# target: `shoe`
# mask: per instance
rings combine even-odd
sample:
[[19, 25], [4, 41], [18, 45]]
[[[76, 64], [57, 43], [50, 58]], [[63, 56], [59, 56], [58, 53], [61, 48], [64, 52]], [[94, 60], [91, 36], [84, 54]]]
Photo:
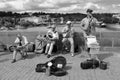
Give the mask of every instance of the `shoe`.
[[47, 55], [47, 53], [44, 53], [44, 55]]
[[74, 57], [74, 54], [72, 52], [71, 56]]
[[47, 58], [50, 58], [51, 56], [52, 55], [47, 55]]
[[16, 61], [14, 58], [11, 63], [15, 63]]

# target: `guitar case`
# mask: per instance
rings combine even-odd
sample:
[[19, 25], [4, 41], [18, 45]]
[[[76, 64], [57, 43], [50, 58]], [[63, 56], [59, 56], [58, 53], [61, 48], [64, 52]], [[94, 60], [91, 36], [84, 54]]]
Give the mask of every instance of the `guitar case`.
[[[38, 72], [46, 72], [46, 69], [49, 67], [50, 67], [50, 75], [61, 76], [63, 76], [67, 74], [67, 72], [68, 71], [64, 70], [64, 66], [65, 68], [67, 61], [66, 63], [66, 58], [65, 58], [62, 56], [58, 56], [56, 57], [55, 57], [51, 60], [46, 62], [46, 63], [37, 64], [35, 69], [37, 73]], [[52, 64], [49, 66], [49, 63], [53, 63]]]

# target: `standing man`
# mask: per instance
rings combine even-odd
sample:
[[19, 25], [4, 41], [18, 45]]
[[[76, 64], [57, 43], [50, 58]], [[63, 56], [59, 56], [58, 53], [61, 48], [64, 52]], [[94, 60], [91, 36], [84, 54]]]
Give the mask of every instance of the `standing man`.
[[46, 38], [47, 36], [48, 40], [46, 47], [45, 54], [47, 54], [47, 57], [50, 58], [51, 56], [51, 52], [52, 54], [53, 47], [55, 44], [56, 40], [60, 39], [59, 38], [58, 32], [56, 30], [56, 26], [57, 25], [53, 24], [49, 27], [48, 33], [47, 31]]
[[92, 16], [92, 14], [93, 10], [89, 9], [88, 8], [86, 12], [87, 14], [87, 18], [86, 16], [83, 20], [82, 18], [81, 24], [81, 28], [83, 31], [84, 37], [87, 36], [91, 35], [89, 34], [95, 35], [96, 30], [96, 26], [97, 28], [99, 21], [98, 23], [97, 19]]
[[12, 63], [16, 62], [16, 56], [18, 52], [20, 53], [22, 57], [26, 57], [27, 56], [26, 47], [28, 45], [28, 41], [26, 37], [21, 35], [20, 32], [17, 36], [17, 39], [16, 37], [14, 44], [15, 42], [15, 47], [13, 53], [13, 58]]
[[[83, 30], [83, 34], [85, 42], [85, 46], [84, 46], [86, 50], [87, 47], [87, 52], [90, 53], [90, 47], [87, 46], [88, 41], [88, 37], [92, 37], [92, 36], [96, 38], [95, 36], [96, 32], [96, 27], [99, 26], [99, 23], [96, 18], [95, 19], [92, 15], [93, 10], [89, 9], [88, 8], [86, 12], [87, 14], [87, 18], [86, 16], [83, 20], [82, 18], [81, 25], [81, 29]], [[91, 54], [88, 55], [91, 56]], [[96, 56], [95, 54], [94, 56]], [[96, 41], [96, 43], [97, 43], [97, 42]]]
[[66, 25], [63, 29], [62, 31], [63, 35], [63, 41], [62, 39], [63, 44], [67, 39], [70, 43], [70, 47], [71, 46], [70, 50], [71, 56], [74, 56], [74, 40], [73, 39], [74, 31], [72, 27], [72, 22], [71, 21], [67, 21]]

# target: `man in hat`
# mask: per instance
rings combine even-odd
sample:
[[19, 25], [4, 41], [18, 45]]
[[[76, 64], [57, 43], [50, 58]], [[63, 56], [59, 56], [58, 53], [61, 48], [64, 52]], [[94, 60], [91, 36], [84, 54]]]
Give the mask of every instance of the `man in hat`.
[[21, 33], [19, 33], [18, 35], [17, 33], [17, 38], [15, 39], [15, 43], [14, 41], [16, 47], [14, 49], [13, 54], [13, 58], [12, 63], [16, 62], [16, 56], [18, 52], [22, 55], [21, 56], [25, 58], [27, 56], [26, 47], [28, 45], [28, 41], [26, 37], [21, 35]]
[[48, 58], [51, 57], [51, 52], [52, 54], [53, 47], [57, 39], [59, 39], [59, 36], [57, 31], [56, 30], [56, 26], [57, 25], [53, 24], [47, 28], [49, 28], [49, 29], [46, 35], [47, 38], [48, 36], [48, 42], [46, 46], [45, 55], [46, 53]]
[[63, 41], [62, 39], [63, 44], [67, 39], [70, 43], [70, 47], [71, 46], [70, 50], [71, 56], [74, 56], [74, 42], [73, 38], [74, 30], [72, 27], [72, 22], [71, 21], [67, 21], [66, 24], [66, 25], [63, 29], [62, 31], [63, 35]]
[[82, 20], [80, 26], [83, 31], [84, 37], [90, 35], [90, 34], [95, 35], [96, 29], [96, 28], [99, 24], [99, 23], [96, 18], [95, 19], [92, 15], [93, 10], [91, 9], [87, 9], [86, 14], [87, 12], [87, 17], [86, 17], [83, 19]]
[[91, 9], [87, 9], [86, 14], [87, 12], [87, 18], [86, 16], [83, 20], [82, 18], [81, 25], [80, 26], [83, 31], [83, 34], [85, 42], [85, 47], [84, 45], [85, 49], [84, 47], [85, 51], [87, 48], [88, 54], [90, 52], [90, 48], [87, 47], [87, 41], [88, 43], [87, 38], [87, 37], [92, 36], [96, 37], [95, 36], [96, 32], [96, 27], [100, 26], [99, 25], [99, 23], [96, 18], [95, 19], [92, 15], [93, 10]]

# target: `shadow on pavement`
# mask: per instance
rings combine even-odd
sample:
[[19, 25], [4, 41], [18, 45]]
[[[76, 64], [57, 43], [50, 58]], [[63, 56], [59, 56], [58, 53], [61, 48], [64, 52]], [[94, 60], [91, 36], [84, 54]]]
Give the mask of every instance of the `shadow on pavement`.
[[103, 60], [112, 56], [113, 56], [113, 53], [105, 53], [101, 54], [97, 54], [98, 58], [101, 60]]
[[8, 59], [2, 59], [4, 60], [0, 60], [0, 63], [2, 63], [10, 60]]
[[69, 70], [73, 68], [71, 66], [67, 66], [66, 65], [65, 70]]
[[0, 52], [0, 56], [2, 56], [11, 54], [11, 52]]
[[[29, 53], [27, 59], [31, 59], [37, 56], [39, 56], [34, 53], [31, 53], [30, 55]], [[40, 55], [40, 54], [39, 53], [39, 55]]]

